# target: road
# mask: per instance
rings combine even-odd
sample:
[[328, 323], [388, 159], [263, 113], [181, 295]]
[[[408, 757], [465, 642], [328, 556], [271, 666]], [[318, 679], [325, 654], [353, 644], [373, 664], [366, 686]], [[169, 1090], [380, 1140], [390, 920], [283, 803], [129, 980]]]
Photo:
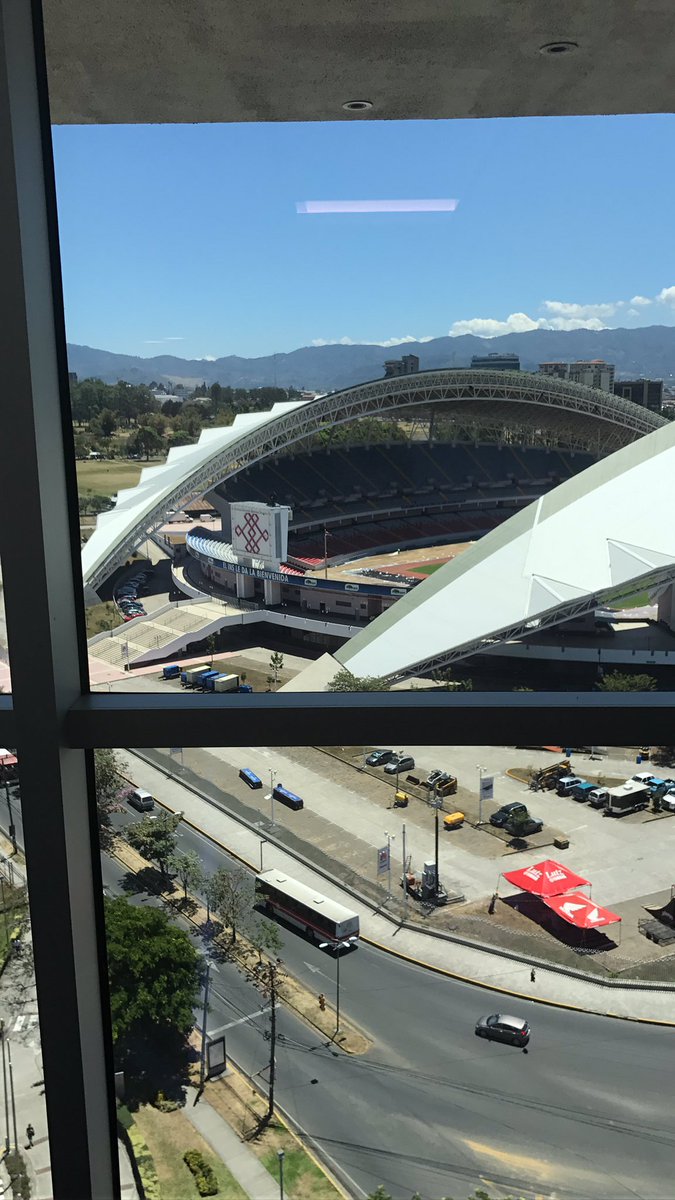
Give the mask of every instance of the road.
[[[347, 1057], [284, 1010], [279, 1013], [277, 1099], [309, 1136], [347, 1174], [354, 1196], [364, 1196], [380, 1183], [398, 1200], [418, 1190], [425, 1200], [451, 1195], [461, 1198], [483, 1185], [494, 1198], [512, 1195], [573, 1200], [673, 1200], [672, 1165], [675, 1148], [675, 1123], [671, 1098], [675, 1031], [517, 1002], [515, 1009], [529, 1020], [534, 1030], [528, 1052], [479, 1040], [473, 1035], [476, 1017], [504, 1006], [504, 997], [433, 974], [362, 944], [341, 962], [341, 1006], [373, 1039], [374, 1047], [364, 1058]], [[221, 962], [213, 968], [208, 1032], [225, 1033], [228, 1051], [247, 1072], [265, 1082], [269, 1057], [267, 1001], [232, 966]], [[284, 930], [282, 956], [289, 970], [334, 1000], [335, 962], [300, 936]], [[229, 861], [222, 851], [186, 827], [181, 832], [182, 849], [197, 849], [209, 870]], [[125, 871], [116, 863], [104, 858], [104, 881], [109, 895], [120, 891]], [[113, 818], [122, 825], [138, 817], [124, 814]], [[133, 897], [136, 903], [152, 902], [143, 894]]]

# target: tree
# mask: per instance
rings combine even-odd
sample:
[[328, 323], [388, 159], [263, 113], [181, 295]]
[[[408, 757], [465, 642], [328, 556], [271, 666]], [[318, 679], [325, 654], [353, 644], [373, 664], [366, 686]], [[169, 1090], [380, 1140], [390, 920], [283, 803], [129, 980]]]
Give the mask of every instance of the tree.
[[197, 888], [202, 884], [204, 877], [202, 862], [197, 852], [193, 850], [176, 853], [171, 860], [171, 864], [175, 870], [184, 888], [184, 899], [187, 899], [187, 893], [188, 885]]
[[216, 637], [215, 633], [211, 633], [206, 639], [206, 643], [208, 651], [210, 658], [210, 666], [213, 667], [213, 663], [216, 646]]
[[277, 686], [279, 673], [283, 668], [284, 662], [283, 655], [277, 652], [273, 652], [270, 659], [270, 669], [273, 671], [274, 685]]
[[342, 668], [338, 671], [329, 684], [327, 690], [331, 692], [343, 693], [348, 692], [380, 692], [389, 691], [389, 686], [384, 678], [372, 676], [359, 677], [355, 675], [346, 668]]
[[117, 418], [114, 412], [109, 409], [104, 409], [99, 415], [98, 420], [102, 436], [107, 439], [110, 438], [117, 428], [118, 424]]
[[248, 937], [251, 944], [258, 954], [259, 961], [262, 961], [262, 955], [266, 954], [276, 958], [282, 948], [282, 940], [278, 925], [264, 917], [259, 917], [248, 931]]
[[182, 818], [182, 813], [175, 814], [163, 813], [155, 817], [146, 817], [129, 827], [127, 831], [127, 838], [130, 844], [144, 857], [157, 864], [163, 877], [166, 877], [169, 863], [173, 860], [176, 850], [176, 829]]
[[158, 453], [163, 449], [163, 440], [160, 434], [152, 428], [143, 426], [138, 429], [129, 439], [127, 443], [127, 452], [130, 454], [145, 455], [146, 461], [148, 461], [151, 454]]
[[218, 901], [220, 893], [220, 882], [214, 875], [206, 878], [203, 886], [204, 896], [206, 901], [207, 911], [207, 922], [211, 921], [211, 910], [217, 908]]
[[252, 912], [254, 900], [254, 891], [250, 876], [241, 868], [235, 866], [231, 871], [221, 866], [215, 873], [217, 899], [214, 907], [225, 925], [231, 929], [231, 945], [236, 942], [237, 932]]
[[105, 901], [106, 934], [114, 1053], [117, 1067], [136, 1079], [148, 1079], [150, 1097], [156, 1094], [156, 1075], [175, 1074], [180, 1059], [187, 1048], [187, 1037], [194, 1023], [194, 1008], [199, 995], [201, 976], [201, 960], [185, 932], [174, 926], [160, 909], [136, 907], [123, 898]]
[[95, 781], [99, 838], [99, 843], [102, 850], [107, 850], [112, 846], [113, 834], [110, 816], [119, 806], [119, 795], [123, 783], [122, 774], [126, 769], [127, 765], [113, 749], [98, 749], [94, 751], [95, 773]]
[[614, 671], [606, 674], [596, 685], [597, 690], [609, 692], [640, 692], [657, 690], [656, 679], [648, 674], [625, 674], [618, 671]]

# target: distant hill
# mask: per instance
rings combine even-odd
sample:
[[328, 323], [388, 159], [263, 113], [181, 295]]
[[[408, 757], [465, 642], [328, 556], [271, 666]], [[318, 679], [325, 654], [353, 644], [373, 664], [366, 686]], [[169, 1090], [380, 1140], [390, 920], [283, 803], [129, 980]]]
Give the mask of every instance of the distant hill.
[[188, 360], [168, 355], [147, 358], [125, 355], [73, 344], [68, 345], [69, 366], [80, 378], [97, 377], [108, 383], [122, 379], [131, 383], [183, 383], [189, 387], [203, 382], [251, 388], [274, 385], [322, 391], [336, 390], [383, 376], [383, 360], [411, 352], [419, 356], [421, 369], [469, 366], [472, 355], [508, 351], [519, 355], [523, 369], [532, 370], [542, 361], [602, 358], [615, 364], [618, 374], [624, 377], [644, 376], [675, 381], [675, 327], [651, 326], [637, 329], [622, 329], [558, 331], [537, 330], [488, 339], [472, 336], [444, 337], [423, 343], [408, 342], [385, 349], [374, 344], [313, 346], [259, 358], [225, 357], [212, 361]]

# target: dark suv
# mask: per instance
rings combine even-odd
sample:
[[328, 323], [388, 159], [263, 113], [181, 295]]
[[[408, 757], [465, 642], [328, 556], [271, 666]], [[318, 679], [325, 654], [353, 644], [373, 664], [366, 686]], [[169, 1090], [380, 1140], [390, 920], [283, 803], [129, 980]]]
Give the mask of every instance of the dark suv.
[[489, 820], [490, 824], [498, 828], [506, 827], [515, 814], [517, 816], [521, 813], [525, 814], [527, 811], [526, 806], [519, 802], [512, 802], [503, 806], [494, 813], [490, 815]]

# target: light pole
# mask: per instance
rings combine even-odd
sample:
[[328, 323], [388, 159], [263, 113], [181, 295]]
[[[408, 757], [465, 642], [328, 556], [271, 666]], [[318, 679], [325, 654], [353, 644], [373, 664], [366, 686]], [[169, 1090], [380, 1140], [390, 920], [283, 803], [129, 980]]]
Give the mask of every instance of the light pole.
[[482, 825], [482, 782], [484, 767], [477, 764], [477, 769], [479, 773], [478, 796], [479, 800], [478, 815], [478, 825]]
[[203, 1091], [206, 1075], [207, 1025], [208, 1013], [208, 998], [210, 977], [211, 961], [206, 958], [205, 963], [206, 971], [204, 985], [204, 998], [202, 1022], [202, 1040], [200, 1062], [200, 1093]]
[[6, 778], [5, 783], [6, 799], [7, 803], [9, 824], [8, 828], [9, 836], [12, 842], [14, 853], [17, 853], [18, 848], [16, 838], [16, 833], [12, 811], [9, 781]]
[[263, 848], [267, 841], [266, 838], [261, 837], [260, 842], [260, 873], [264, 872], [263, 871]]
[[442, 799], [438, 795], [437, 788], [435, 783], [432, 790], [432, 803], [435, 813], [435, 883], [434, 888], [436, 901], [438, 899], [439, 889], [439, 810], [442, 804]]
[[336, 1035], [339, 1031], [340, 1027], [340, 955], [341, 950], [351, 948], [358, 939], [355, 936], [338, 941], [318, 943], [320, 948], [329, 948], [335, 951], [336, 958]]
[[0, 1023], [0, 1040], [2, 1044], [2, 1064], [3, 1082], [5, 1117], [5, 1151], [9, 1154], [10, 1142], [9, 1100], [8, 1094], [5, 1040], [5, 1030], [4, 1019]]
[[275, 825], [274, 816], [274, 788], [277, 771], [270, 768], [269, 772], [270, 776], [270, 794], [264, 798], [271, 801], [271, 826], [273, 829]]
[[280, 1200], [284, 1200], [284, 1161], [285, 1153], [283, 1149], [279, 1149], [277, 1152], [278, 1156], [279, 1168], [280, 1199]]
[[397, 752], [396, 773], [396, 780], [395, 789], [397, 793], [399, 789], [399, 766], [401, 758], [404, 752], [401, 750]]
[[387, 838], [387, 863], [388, 883], [387, 900], [392, 900], [391, 883], [391, 842], [395, 839], [395, 835], [385, 831], [385, 835]]
[[405, 822], [402, 825], [402, 844], [403, 884], [404, 906], [404, 921], [407, 917], [408, 909], [408, 894], [407, 871], [406, 848], [406, 831]]

